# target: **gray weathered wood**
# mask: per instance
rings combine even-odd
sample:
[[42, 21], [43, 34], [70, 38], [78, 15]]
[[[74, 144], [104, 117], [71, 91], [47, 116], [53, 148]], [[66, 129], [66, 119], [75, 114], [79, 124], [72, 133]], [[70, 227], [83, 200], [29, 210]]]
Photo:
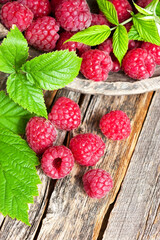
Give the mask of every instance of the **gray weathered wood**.
[[160, 199], [160, 120], [160, 110], [159, 106], [160, 100], [160, 92], [157, 92], [154, 97], [146, 120], [140, 136], [134, 153], [132, 158], [118, 198], [109, 219], [109, 223], [104, 235], [103, 240], [160, 240], [160, 213], [159, 209]]
[[[96, 133], [102, 137], [106, 144], [106, 151], [104, 156], [95, 167], [100, 167], [110, 172], [114, 180], [114, 188], [106, 198], [99, 200], [91, 199], [87, 197], [83, 190], [81, 177], [88, 168], [75, 164], [75, 165], [70, 175], [61, 180], [57, 181], [49, 203], [48, 209], [38, 236], [38, 240], [64, 240], [81, 240], [87, 239], [85, 240], [97, 239], [104, 216], [109, 206], [114, 200], [122, 182], [125, 174], [132, 154], [140, 131], [151, 99], [152, 94], [146, 94], [144, 95], [136, 96], [118, 97], [94, 96], [89, 104], [81, 125], [77, 130], [73, 131], [71, 135], [73, 134], [89, 132]], [[101, 133], [99, 129], [99, 121], [102, 116], [111, 110], [115, 110], [116, 109], [121, 109], [128, 113], [131, 120], [133, 130], [131, 136], [127, 140], [121, 141], [112, 141], [105, 138]], [[83, 102], [86, 104], [86, 100], [84, 96]], [[143, 111], [140, 111], [142, 107]]]
[[8, 33], [8, 31], [4, 26], [4, 24], [3, 26], [0, 22], [0, 39], [4, 38]]

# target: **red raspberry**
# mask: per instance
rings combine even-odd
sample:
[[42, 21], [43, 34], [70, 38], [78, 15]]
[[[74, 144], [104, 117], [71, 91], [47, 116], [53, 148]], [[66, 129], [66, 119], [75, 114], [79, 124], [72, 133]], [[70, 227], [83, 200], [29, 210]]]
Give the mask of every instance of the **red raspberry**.
[[103, 134], [108, 138], [114, 140], [121, 140], [126, 138], [130, 135], [131, 129], [130, 120], [127, 115], [123, 111], [117, 110], [116, 111], [112, 111], [109, 113], [103, 116], [100, 121], [100, 128]]
[[125, 74], [134, 79], [140, 79], [138, 80], [145, 79], [146, 79], [150, 77], [154, 74], [155, 68], [156, 66], [155, 61], [152, 55], [148, 53], [145, 49], [137, 48], [138, 49], [133, 49], [128, 52], [124, 58], [122, 63], [122, 67], [125, 73]]
[[68, 32], [62, 32], [60, 35], [60, 37], [56, 45], [56, 49], [59, 50], [63, 50], [68, 49], [70, 51], [76, 51], [77, 55], [81, 56], [84, 52], [90, 49], [91, 47], [82, 43], [74, 42], [68, 42], [64, 44], [63, 43], [74, 35], [74, 33]]
[[101, 14], [92, 14], [94, 13], [91, 14], [92, 16], [91, 26], [98, 25], [108, 25], [109, 27], [109, 23], [105, 16]]
[[147, 42], [144, 42], [141, 46], [141, 48], [146, 49], [149, 54], [150, 54], [154, 57], [155, 61], [156, 64], [159, 65], [160, 65], [160, 46]]
[[127, 0], [108, 0], [114, 5], [118, 15], [118, 19], [120, 23], [126, 20], [131, 16], [129, 12], [130, 11], [132, 11], [132, 7], [131, 6]]
[[98, 49], [102, 51], [104, 51], [109, 54], [112, 52], [113, 52], [112, 39], [113, 38], [109, 38], [106, 40], [98, 46]]
[[122, 69], [121, 68], [120, 64], [118, 60], [113, 53], [111, 53], [111, 57], [113, 64], [112, 70], [110, 71], [114, 72], [118, 72]]
[[148, 4], [152, 2], [152, 0], [137, 0], [136, 4], [142, 7], [143, 8], [145, 8]]
[[0, 0], [0, 4], [5, 4], [3, 3], [11, 2], [11, 0]]
[[49, 148], [44, 152], [41, 162], [41, 167], [43, 171], [45, 174], [53, 179], [58, 179], [63, 178], [70, 173], [74, 165], [74, 158], [71, 151], [67, 147], [63, 146], [54, 146]]
[[33, 0], [18, 0], [18, 2], [28, 7], [33, 13], [34, 14], [34, 18], [42, 17], [44, 16], [48, 16], [51, 12], [51, 8], [49, 0], [35, 0], [37, 1]]
[[40, 117], [32, 117], [27, 124], [26, 129], [26, 133], [27, 141], [30, 147], [39, 155], [43, 153], [48, 147], [52, 146], [55, 141], [57, 136], [57, 132], [56, 129], [52, 123], [44, 118]]
[[60, 97], [56, 102], [53, 107], [50, 114], [48, 115], [49, 119], [58, 129], [65, 130], [69, 131], [75, 129], [80, 125], [81, 121], [81, 112], [79, 107], [77, 103], [76, 103], [70, 99], [65, 97]]
[[82, 57], [81, 71], [84, 76], [89, 79], [96, 81], [103, 81], [107, 79], [109, 71], [111, 71], [113, 64], [110, 56], [104, 52], [97, 49], [93, 49], [95, 50], [90, 50], [83, 53], [81, 57]]
[[82, 165], [89, 166], [94, 166], [104, 154], [105, 146], [105, 144], [102, 139], [98, 136], [94, 134], [90, 133], [85, 133], [87, 134], [80, 134], [71, 139], [69, 147], [71, 150], [75, 159], [75, 161]]
[[38, 19], [34, 21], [33, 22], [30, 26], [25, 32], [25, 36], [29, 44], [39, 50], [44, 51], [50, 51], [54, 49], [57, 41], [59, 38], [59, 34], [57, 33], [59, 30], [59, 26], [54, 18], [48, 16], [44, 16], [44, 17]]
[[9, 2], [2, 6], [1, 12], [0, 14], [2, 23], [4, 24], [6, 28], [10, 29], [11, 28], [13, 24], [15, 24], [21, 32], [22, 32], [29, 27], [32, 22], [33, 18], [33, 14], [30, 9], [29, 9], [21, 4], [17, 2]]
[[99, 169], [92, 169], [90, 170], [84, 174], [83, 179], [82, 178], [83, 182], [84, 190], [86, 191], [87, 195], [91, 197], [91, 198], [95, 198], [99, 199], [102, 198], [112, 189], [113, 185], [113, 181], [109, 173], [108, 174], [105, 170]]
[[107, 53], [108, 54], [110, 54], [113, 64], [111, 71], [113, 72], [117, 72], [120, 71], [121, 68], [119, 63], [118, 60], [113, 53], [112, 38], [108, 38], [108, 39], [103, 42], [103, 43], [98, 46], [98, 49]]
[[56, 6], [57, 8], [59, 4], [62, 3], [63, 0], [51, 0], [50, 5], [51, 3], [51, 9], [52, 13], [54, 13], [56, 8]]
[[88, 6], [85, 0], [78, 0], [74, 1], [70, 0], [66, 0], [64, 1], [56, 7], [55, 14], [57, 21], [60, 23], [61, 27], [67, 31], [77, 31], [82, 30], [89, 27], [91, 25], [91, 21], [92, 17]]

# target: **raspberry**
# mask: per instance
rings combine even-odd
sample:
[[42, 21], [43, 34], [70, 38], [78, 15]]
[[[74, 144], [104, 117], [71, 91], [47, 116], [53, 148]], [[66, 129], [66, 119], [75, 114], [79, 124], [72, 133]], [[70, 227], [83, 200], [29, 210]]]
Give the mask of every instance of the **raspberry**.
[[109, 38], [106, 40], [98, 46], [98, 49], [102, 51], [104, 51], [109, 54], [112, 52], [113, 52], [112, 39], [113, 38]]
[[91, 14], [92, 16], [91, 26], [98, 25], [108, 25], [109, 27], [109, 23], [105, 16], [101, 14], [92, 14], [94, 13]]
[[4, 24], [6, 28], [10, 29], [11, 28], [13, 24], [15, 24], [21, 32], [22, 32], [29, 27], [33, 19], [33, 14], [30, 9], [29, 9], [21, 4], [17, 2], [9, 2], [2, 6], [0, 16], [1, 14], [1, 20], [3, 24]]
[[140, 79], [138, 80], [145, 79], [150, 77], [154, 74], [155, 68], [156, 66], [155, 61], [152, 55], [148, 53], [145, 49], [137, 48], [138, 49], [133, 49], [128, 52], [124, 58], [122, 63], [122, 67], [125, 73], [125, 74], [134, 79]]
[[78, 0], [74, 1], [70, 0], [65, 0], [56, 7], [55, 14], [57, 21], [60, 23], [61, 27], [67, 31], [77, 31], [82, 30], [89, 27], [91, 25], [91, 21], [92, 17], [88, 6], [85, 0]]
[[94, 134], [90, 133], [85, 133], [87, 134], [80, 134], [71, 139], [69, 147], [72, 152], [76, 162], [77, 162], [82, 165], [89, 166], [94, 166], [104, 154], [105, 146], [105, 144], [102, 139], [98, 136]]
[[91, 47], [82, 43], [74, 42], [68, 42], [64, 44], [63, 43], [74, 35], [74, 33], [68, 32], [62, 32], [60, 35], [60, 37], [56, 45], [56, 49], [59, 50], [63, 50], [68, 49], [70, 51], [76, 51], [77, 55], [81, 56], [84, 52], [90, 49]]
[[99, 169], [92, 169], [90, 170], [84, 174], [83, 179], [82, 178], [83, 182], [84, 190], [86, 191], [87, 195], [91, 197], [91, 198], [95, 198], [99, 199], [102, 198], [112, 189], [113, 185], [113, 181], [109, 173], [108, 174], [105, 170]]
[[156, 64], [159, 65], [160, 65], [160, 46], [147, 42], [144, 42], [141, 46], [141, 48], [146, 49], [149, 54], [150, 54], [154, 57], [155, 61]]
[[132, 11], [132, 7], [131, 6], [127, 0], [108, 0], [114, 5], [118, 15], [118, 19], [120, 23], [126, 20], [130, 17], [130, 15], [129, 11]]
[[114, 140], [121, 140], [126, 138], [130, 135], [131, 129], [130, 120], [127, 115], [123, 111], [117, 110], [116, 111], [112, 111], [109, 113], [103, 116], [100, 121], [100, 128], [103, 134], [108, 138]]
[[43, 153], [48, 147], [52, 146], [55, 141], [57, 136], [57, 132], [56, 129], [52, 123], [44, 118], [40, 117], [32, 117], [27, 124], [26, 129], [26, 133], [27, 141], [30, 147], [39, 155]]
[[11, 0], [0, 0], [0, 4], [5, 4], [3, 3], [11, 2]]
[[34, 18], [36, 18], [46, 16], [50, 14], [51, 10], [51, 8], [49, 0], [35, 0], [37, 1], [33, 0], [18, 0], [18, 2], [26, 6], [33, 12], [34, 16]]
[[122, 69], [121, 68], [120, 64], [118, 60], [113, 53], [111, 53], [111, 57], [113, 64], [112, 70], [110, 71], [114, 72], [118, 72]]
[[152, 2], [152, 0], [137, 0], [136, 4], [142, 7], [143, 8], [145, 8], [148, 4]]
[[58, 7], [58, 5], [64, 0], [51, 0], [50, 5], [51, 3], [51, 10], [54, 14], [56, 7]]
[[103, 81], [107, 79], [109, 71], [111, 71], [113, 64], [110, 56], [104, 52], [97, 49], [93, 49], [95, 50], [90, 50], [83, 53], [81, 57], [82, 57], [81, 72], [86, 78], [96, 81]]
[[60, 97], [56, 102], [53, 107], [50, 114], [48, 115], [49, 119], [58, 129], [70, 131], [76, 128], [80, 125], [81, 121], [81, 112], [79, 107], [77, 103], [76, 103], [70, 99], [65, 97]]
[[59, 26], [54, 18], [48, 16], [44, 16], [44, 17], [38, 19], [34, 21], [33, 22], [30, 26], [25, 32], [25, 36], [29, 44], [39, 50], [44, 51], [50, 51], [54, 49], [57, 41], [59, 38], [59, 34], [57, 33], [59, 30]]
[[53, 179], [59, 179], [64, 177], [69, 174], [72, 169], [74, 165], [74, 158], [71, 152], [67, 147], [63, 146], [54, 146], [49, 148], [44, 152], [41, 162], [41, 167], [43, 171], [45, 174]]

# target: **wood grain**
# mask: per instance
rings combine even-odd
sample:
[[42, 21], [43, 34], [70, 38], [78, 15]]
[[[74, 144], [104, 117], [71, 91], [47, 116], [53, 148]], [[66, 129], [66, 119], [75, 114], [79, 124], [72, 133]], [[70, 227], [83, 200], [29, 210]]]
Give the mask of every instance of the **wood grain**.
[[[61, 239], [70, 240], [76, 240], [87, 239], [85, 240], [97, 239], [104, 216], [110, 205], [114, 200], [122, 182], [124, 177], [138, 138], [152, 95], [153, 94], [144, 94], [146, 95], [117, 97], [95, 96], [86, 100], [84, 96], [83, 101], [86, 105], [86, 101], [88, 101], [88, 107], [83, 118], [82, 125], [70, 135], [75, 135], [78, 133], [92, 132], [102, 136], [106, 144], [106, 150], [105, 155], [96, 166], [104, 169], [110, 172], [114, 180], [114, 186], [113, 190], [106, 198], [99, 200], [94, 200], [87, 197], [83, 190], [81, 178], [84, 173], [88, 169], [77, 164], [76, 163], [70, 175], [64, 179], [57, 181], [53, 192], [49, 202], [47, 213], [44, 219], [37, 239], [40, 240], [63, 240]], [[116, 109], [121, 109], [125, 111], [131, 119], [132, 128], [133, 130], [131, 136], [127, 140], [121, 141], [110, 141], [103, 137], [98, 126], [100, 118], [106, 113]], [[82, 102], [81, 108], [83, 106]]]
[[[39, 167], [38, 173], [40, 177], [42, 182], [43, 183], [39, 185], [39, 196], [35, 197], [34, 204], [30, 205], [29, 215], [29, 219], [31, 224], [31, 227], [29, 227], [24, 224], [23, 223], [16, 220], [12, 220], [11, 218], [7, 217], [6, 217], [1, 229], [0, 234], [0, 239], [3, 240], [25, 240], [23, 239], [29, 240], [33, 240], [45, 210], [46, 206], [48, 202], [49, 186], [51, 182], [51, 181], [48, 177], [43, 174], [40, 168]], [[79, 101], [80, 93], [70, 92], [66, 90], [62, 90], [60, 91], [59, 91], [55, 99], [56, 99], [61, 96], [66, 96], [74, 100], [75, 101]], [[66, 136], [66, 131], [61, 132], [59, 130], [56, 145], [60, 145], [64, 143], [63, 142]], [[49, 95], [51, 94], [46, 94], [45, 98], [47, 102], [47, 96], [52, 97]], [[54, 91], [53, 94], [55, 95]]]
[[160, 120], [160, 110], [159, 106], [160, 100], [160, 92], [157, 92], [155, 95], [141, 133], [134, 153], [132, 158], [118, 198], [109, 219], [109, 223], [104, 235], [103, 240], [159, 240], [160, 238], [160, 191]]

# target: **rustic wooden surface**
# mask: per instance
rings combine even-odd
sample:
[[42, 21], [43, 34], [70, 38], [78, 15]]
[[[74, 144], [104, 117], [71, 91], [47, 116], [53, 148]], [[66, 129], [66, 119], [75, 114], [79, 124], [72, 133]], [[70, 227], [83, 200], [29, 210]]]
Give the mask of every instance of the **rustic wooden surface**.
[[[82, 167], [76, 164], [70, 175], [62, 180], [55, 181], [51, 180], [47, 177], [38, 168], [38, 172], [42, 180], [42, 185], [39, 185], [39, 197], [35, 197], [35, 203], [30, 206], [29, 216], [30, 216], [31, 227], [26, 226], [22, 223], [0, 215], [0, 240], [20, 240], [24, 239], [29, 240], [33, 239], [44, 240], [63, 240], [98, 240], [102, 239], [109, 240], [128, 240], [137, 239], [153, 239], [149, 237], [157, 235], [154, 239], [158, 240], [159, 224], [158, 198], [159, 150], [160, 140], [157, 133], [160, 132], [160, 124], [158, 123], [160, 112], [158, 104], [160, 99], [160, 94], [147, 93], [142, 95], [114, 97], [102, 96], [82, 95], [79, 93], [66, 90], [61, 90], [57, 92], [45, 92], [46, 103], [48, 107], [49, 111], [54, 101], [61, 96], [66, 96], [79, 103], [82, 113], [82, 124], [78, 129], [69, 134], [66, 132], [59, 132], [58, 138], [56, 144], [68, 144], [70, 138], [78, 133], [91, 132], [96, 133], [102, 137], [106, 144], [106, 148], [105, 155], [95, 167], [100, 167], [110, 172], [114, 180], [114, 188], [104, 199], [98, 200], [94, 200], [87, 197], [83, 190], [82, 186], [81, 177], [88, 168]], [[116, 109], [120, 109], [126, 112], [131, 119], [132, 129], [131, 136], [126, 140], [114, 142], [103, 137], [99, 129], [98, 124], [101, 117], [105, 113]], [[122, 235], [112, 236], [106, 234], [112, 233], [112, 228], [116, 231], [120, 232], [120, 226], [123, 230]], [[127, 228], [131, 231], [132, 238], [124, 238], [123, 236]], [[135, 204], [136, 208], [136, 214], [130, 222], [128, 220]], [[125, 213], [121, 215], [123, 208], [120, 203], [126, 204]], [[115, 215], [121, 219], [120, 223], [115, 221]], [[140, 189], [140, 194], [137, 198], [137, 189]], [[128, 221], [131, 226], [128, 228]], [[141, 225], [144, 228], [140, 231]], [[109, 225], [107, 223], [109, 217]], [[133, 220], [135, 224], [132, 225]]]

